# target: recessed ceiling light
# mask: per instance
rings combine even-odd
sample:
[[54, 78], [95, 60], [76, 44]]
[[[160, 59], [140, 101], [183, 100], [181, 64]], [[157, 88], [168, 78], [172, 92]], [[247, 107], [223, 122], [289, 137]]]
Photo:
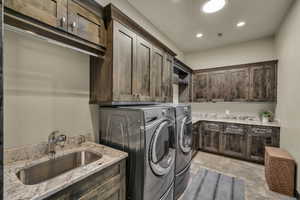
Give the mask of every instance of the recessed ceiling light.
[[226, 2], [225, 0], [210, 0], [208, 1], [204, 4], [202, 8], [203, 12], [208, 13], [214, 13], [220, 10], [225, 6]]
[[199, 38], [203, 37], [203, 34], [202, 33], [198, 33], [197, 32], [196, 37]]
[[242, 27], [246, 25], [246, 22], [242, 21], [238, 22], [236, 26], [238, 27]]

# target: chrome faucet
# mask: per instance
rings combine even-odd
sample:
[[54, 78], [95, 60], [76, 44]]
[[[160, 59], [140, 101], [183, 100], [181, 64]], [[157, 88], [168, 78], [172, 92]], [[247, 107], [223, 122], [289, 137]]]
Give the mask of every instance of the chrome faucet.
[[57, 136], [58, 133], [59, 135], [59, 131], [53, 131], [48, 137], [48, 154], [50, 158], [54, 158], [56, 153], [56, 145], [58, 145], [58, 144], [63, 142], [63, 145], [61, 145], [63, 148], [65, 141], [66, 143], [66, 137], [67, 139], [66, 135], [62, 134]]

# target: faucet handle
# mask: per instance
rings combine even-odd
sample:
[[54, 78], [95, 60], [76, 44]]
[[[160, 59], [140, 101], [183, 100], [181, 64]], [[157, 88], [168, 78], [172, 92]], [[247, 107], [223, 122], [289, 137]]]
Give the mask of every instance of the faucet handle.
[[48, 137], [48, 142], [50, 142], [51, 140], [51, 142], [55, 141], [56, 137], [56, 135], [60, 132], [57, 130], [52, 132], [51, 132]]
[[62, 134], [58, 136], [57, 139], [58, 142], [65, 142], [67, 140], [67, 136], [63, 134]]
[[86, 142], [86, 137], [84, 135], [80, 135], [79, 138], [78, 144], [80, 145]]

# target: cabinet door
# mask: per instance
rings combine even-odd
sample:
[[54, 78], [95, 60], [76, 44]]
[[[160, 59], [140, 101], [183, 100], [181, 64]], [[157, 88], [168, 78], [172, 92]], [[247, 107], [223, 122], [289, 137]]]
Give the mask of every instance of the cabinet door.
[[204, 102], [208, 101], [209, 97], [208, 92], [209, 92], [208, 85], [208, 73], [197, 73], [193, 75], [193, 101], [196, 102]]
[[214, 72], [210, 72], [209, 75], [209, 84], [210, 100], [213, 101], [217, 102], [218, 101], [225, 101], [227, 96], [228, 86], [227, 84], [226, 86], [226, 71], [218, 71]]
[[226, 124], [222, 136], [221, 153], [241, 158], [246, 158], [246, 142], [247, 130], [244, 126], [240, 125], [230, 124]]
[[69, 32], [78, 36], [86, 40], [99, 45], [105, 46], [105, 32], [104, 23], [102, 19], [91, 11], [82, 6], [78, 1], [79, 0], [68, 0], [68, 32]]
[[[120, 200], [122, 199], [118, 198], [120, 196], [120, 183], [121, 181], [120, 176], [117, 176], [115, 177], [106, 183], [95, 188], [91, 190], [82, 196], [79, 200], [108, 200], [115, 199]], [[114, 197], [118, 197], [117, 198], [112, 198]]]
[[173, 87], [172, 82], [173, 84], [172, 76], [173, 78], [173, 57], [167, 54], [165, 54], [165, 63], [163, 67], [163, 71], [162, 86], [162, 91], [163, 101], [166, 102], [172, 102], [173, 100]]
[[264, 162], [265, 148], [267, 146], [279, 147], [279, 129], [270, 127], [251, 127], [249, 132], [247, 146], [248, 150], [247, 148], [248, 159], [259, 162]]
[[138, 97], [140, 101], [148, 102], [152, 101], [151, 92], [151, 80], [152, 52], [152, 45], [139, 36], [137, 36], [137, 61], [136, 68], [133, 73], [134, 88], [133, 89], [135, 94], [138, 94]]
[[5, 7], [9, 8], [20, 13], [47, 24], [51, 26], [67, 30], [67, 0], [5, 0]]
[[137, 97], [133, 89], [133, 74], [135, 73], [136, 65], [136, 34], [131, 31], [124, 26], [114, 20], [113, 47], [113, 97], [114, 101], [124, 102], [133, 101], [138, 101]]
[[202, 138], [203, 136], [203, 149], [207, 151], [218, 153], [220, 150], [220, 143], [222, 130], [222, 126], [221, 124], [211, 123], [205, 122], [203, 128], [204, 129], [202, 133], [203, 133]]
[[157, 102], [162, 102], [162, 75], [164, 64], [164, 55], [163, 51], [156, 48], [153, 48], [152, 63], [151, 82], [152, 98]]
[[250, 98], [253, 101], [275, 101], [276, 97], [276, 66], [271, 64], [270, 65], [266, 65], [256, 66], [250, 68], [250, 81], [251, 85]]
[[196, 155], [197, 152], [200, 147], [199, 140], [200, 140], [199, 137], [200, 136], [199, 133], [199, 125], [200, 124], [197, 123], [193, 124], [192, 132], [193, 131], [192, 145], [193, 143], [192, 147], [193, 153], [192, 152], [193, 156]]
[[249, 75], [249, 71], [250, 70], [247, 68], [242, 69], [228, 70], [228, 80], [230, 85], [229, 90], [229, 95], [228, 100], [231, 101], [240, 101], [238, 102], [247, 101], [249, 98], [249, 86], [250, 80]]

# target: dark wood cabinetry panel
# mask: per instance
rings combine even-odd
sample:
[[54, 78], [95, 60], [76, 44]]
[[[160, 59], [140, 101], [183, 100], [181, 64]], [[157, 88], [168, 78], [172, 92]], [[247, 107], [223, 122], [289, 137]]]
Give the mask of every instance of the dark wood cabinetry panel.
[[105, 46], [105, 29], [103, 20], [98, 16], [89, 10], [82, 6], [83, 5], [78, 2], [78, 0], [68, 0], [68, 32], [69, 32], [78, 36], [84, 39], [99, 45]]
[[247, 155], [249, 159], [254, 160], [258, 162], [264, 162], [265, 151], [265, 147], [268, 146], [279, 147], [279, 140], [280, 142], [279, 133], [279, 128], [265, 127], [254, 126], [249, 128], [248, 138], [247, 147]]
[[242, 125], [229, 124], [225, 124], [224, 131], [222, 135], [221, 153], [222, 153], [236, 157], [245, 158], [246, 156], [246, 151], [247, 129]]
[[126, 177], [125, 166], [126, 164], [124, 160], [114, 165], [95, 174], [90, 176], [83, 180], [70, 186], [63, 190], [55, 194], [50, 197], [46, 198], [46, 200], [95, 200], [93, 199], [102, 200], [126, 200]]
[[201, 121], [193, 124], [193, 134], [199, 137], [197, 145], [199, 145], [193, 149], [200, 149], [204, 151], [226, 155], [233, 157], [260, 163], [264, 163], [264, 159], [265, 147], [267, 146], [280, 147], [280, 127], [274, 127], [250, 125], [228, 123], [213, 122]]
[[151, 76], [152, 58], [151, 60], [152, 54], [152, 45], [141, 37], [137, 36], [137, 61], [136, 68], [133, 75], [134, 79], [134, 93], [138, 94], [138, 96], [139, 100], [144, 101], [148, 101], [148, 102], [152, 101], [151, 90]]
[[239, 101], [237, 102], [247, 101], [249, 98], [249, 85], [250, 81], [249, 74], [249, 69], [247, 68], [243, 68], [241, 69], [237, 69], [229, 70], [227, 76], [228, 83], [229, 89], [229, 93], [228, 100], [231, 101]]
[[161, 102], [163, 101], [162, 96], [162, 85], [163, 81], [162, 79], [162, 75], [164, 64], [164, 55], [163, 51], [154, 47], [153, 49], [152, 62], [151, 82], [152, 84], [152, 96], [155, 100], [156, 101]]
[[117, 101], [137, 101], [137, 97], [134, 92], [133, 85], [133, 74], [135, 73], [136, 65], [136, 34], [131, 31], [124, 26], [117, 22], [114, 22], [113, 37], [113, 87], [113, 98]]
[[193, 102], [199, 102], [210, 101], [214, 102], [221, 101], [232, 101], [243, 102], [247, 101], [264, 102], [272, 102], [276, 101], [277, 90], [277, 61], [265, 61], [267, 62], [254, 63], [209, 69], [195, 70], [193, 78]]
[[203, 149], [204, 149], [208, 151], [218, 153], [220, 152], [221, 136], [223, 128], [223, 125], [218, 123], [207, 122], [203, 122], [203, 127], [202, 125], [203, 131], [202, 130], [203, 144]]
[[264, 64], [251, 67], [250, 70], [251, 84], [250, 99], [253, 101], [275, 101], [276, 91], [276, 64], [274, 67], [274, 64], [270, 63], [264, 63]]
[[201, 127], [201, 123], [195, 123], [192, 128], [193, 134], [192, 142], [193, 142], [192, 148], [193, 152], [193, 154], [192, 152], [193, 156], [195, 156], [197, 152], [197, 150], [202, 148], [202, 144], [200, 136], [200, 130], [199, 130]]
[[67, 30], [67, 1], [69, 0], [5, 0], [5, 7], [12, 9], [22, 14], [30, 17], [39, 21], [47, 24], [51, 26]]
[[196, 102], [205, 102], [209, 100], [209, 93], [208, 82], [209, 78], [208, 73], [195, 73], [193, 76], [193, 101]]
[[221, 101], [225, 101], [228, 96], [228, 83], [226, 79], [226, 71], [215, 71], [217, 72], [213, 72], [209, 73], [209, 94], [210, 100], [214, 102]]
[[173, 88], [172, 86], [173, 82], [172, 77], [173, 79], [173, 57], [167, 54], [165, 54], [165, 63], [163, 67], [162, 76], [163, 74], [162, 83], [162, 94], [163, 102], [172, 102], [173, 100]]

